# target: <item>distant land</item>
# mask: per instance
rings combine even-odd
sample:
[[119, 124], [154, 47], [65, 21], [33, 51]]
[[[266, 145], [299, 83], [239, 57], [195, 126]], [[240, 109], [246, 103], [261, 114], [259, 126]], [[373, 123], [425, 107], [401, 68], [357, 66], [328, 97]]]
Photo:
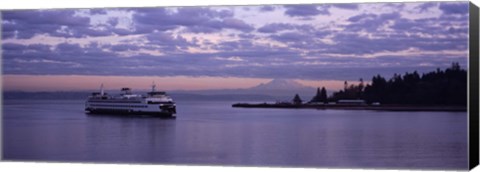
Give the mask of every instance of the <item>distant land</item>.
[[[297, 95], [289, 102], [263, 103], [235, 103], [231, 107], [252, 108], [304, 108], [327, 109], [369, 110], [411, 111], [467, 111], [467, 71], [461, 68], [459, 63], [453, 62], [451, 67], [444, 70], [439, 69], [426, 73], [420, 74], [416, 71], [410, 73], [406, 72], [404, 75], [396, 74], [390, 79], [386, 79], [380, 75], [374, 76], [369, 84], [365, 84], [361, 78], [359, 85], [349, 84], [345, 80], [344, 89], [333, 93], [329, 98], [324, 88], [318, 89], [316, 94], [312, 99], [304, 101]], [[294, 82], [287, 85], [296, 85]]]
[[[303, 85], [293, 80], [283, 79], [274, 79], [269, 82], [260, 84], [251, 88], [241, 89], [225, 89], [203, 90], [177, 90], [167, 91], [168, 94], [177, 101], [186, 100], [221, 100], [244, 101], [291, 101], [293, 95], [298, 94], [303, 97], [310, 97], [315, 94], [316, 88]], [[7, 91], [3, 93], [3, 99], [84, 99], [91, 94], [92, 91], [69, 91], [47, 92], [36, 92], [14, 91]], [[110, 94], [120, 94], [120, 88], [117, 90], [107, 90], [106, 92]], [[133, 90], [133, 92], [141, 94], [146, 93], [146, 90]]]

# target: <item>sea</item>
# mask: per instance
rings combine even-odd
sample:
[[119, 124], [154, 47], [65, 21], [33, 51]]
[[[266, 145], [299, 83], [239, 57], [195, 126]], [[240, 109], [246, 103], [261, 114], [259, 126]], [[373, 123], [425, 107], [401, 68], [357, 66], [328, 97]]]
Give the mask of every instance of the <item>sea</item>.
[[166, 119], [144, 116], [87, 115], [84, 111], [84, 100], [13, 100], [5, 99], [3, 103], [2, 133], [3, 159], [7, 161], [64, 162], [188, 165], [227, 166], [288, 167], [386, 169], [419, 169], [464, 170], [468, 169], [467, 128], [467, 112], [402, 112], [359, 110], [275, 109], [231, 108], [232, 101], [205, 101], [193, 100], [177, 101], [177, 119]]

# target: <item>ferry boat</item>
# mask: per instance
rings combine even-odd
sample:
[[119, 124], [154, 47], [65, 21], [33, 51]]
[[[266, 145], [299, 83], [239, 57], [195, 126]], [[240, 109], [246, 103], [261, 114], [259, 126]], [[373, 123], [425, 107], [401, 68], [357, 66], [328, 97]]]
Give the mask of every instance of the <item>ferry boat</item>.
[[172, 98], [162, 91], [155, 91], [155, 84], [152, 85], [152, 90], [145, 95], [137, 94], [133, 94], [130, 88], [122, 88], [121, 90], [123, 93], [118, 96], [111, 96], [104, 92], [103, 85], [102, 83], [100, 92], [93, 92], [88, 98], [85, 104], [85, 111], [89, 114], [104, 114], [139, 115], [150, 115], [162, 117], [176, 117], [176, 105]]

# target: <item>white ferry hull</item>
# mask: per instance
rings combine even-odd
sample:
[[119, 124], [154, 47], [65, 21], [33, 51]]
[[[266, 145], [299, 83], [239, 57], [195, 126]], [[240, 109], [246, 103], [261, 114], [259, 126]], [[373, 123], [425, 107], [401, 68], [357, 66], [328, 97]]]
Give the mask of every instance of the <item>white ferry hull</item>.
[[90, 114], [97, 114], [140, 115], [148, 115], [164, 117], [175, 117], [176, 111], [176, 106], [173, 100], [164, 92], [159, 92], [155, 91], [155, 85], [152, 86], [152, 91], [146, 95], [132, 94], [129, 88], [121, 88], [125, 93], [118, 96], [110, 96], [103, 92], [103, 84], [100, 93], [93, 93], [87, 100], [85, 104], [85, 111]]

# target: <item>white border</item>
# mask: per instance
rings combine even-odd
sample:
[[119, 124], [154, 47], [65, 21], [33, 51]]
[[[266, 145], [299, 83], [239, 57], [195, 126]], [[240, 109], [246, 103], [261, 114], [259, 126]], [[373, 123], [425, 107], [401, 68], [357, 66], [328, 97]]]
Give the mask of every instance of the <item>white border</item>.
[[[302, 3], [306, 4], [313, 3], [355, 3], [392, 2], [422, 2], [417, 0], [393, 0], [389, 1], [381, 0], [295, 0], [243, 0], [239, 1], [229, 0], [219, 0], [197, 1], [193, 0], [171, 1], [134, 0], [133, 1], [125, 0], [58, 0], [52, 1], [30, 0], [0, 0], [0, 10], [25, 9], [40, 9], [63, 8], [77, 8], [110, 7], [145, 7], [168, 6], [179, 6], [232, 5], [248, 5], [271, 4], [298, 4]], [[2, 161], [0, 164], [1, 171], [49, 171], [47, 172], [62, 171], [80, 172], [89, 171], [113, 171], [117, 172], [132, 171], [153, 171], [158, 172], [159, 170], [166, 171], [189, 171], [212, 172], [228, 171], [241, 172], [239, 171], [268, 172], [279, 171], [283, 172], [300, 171], [304, 172], [317, 171], [342, 172], [347, 171], [400, 171], [398, 170], [388, 170], [338, 169], [286, 168], [246, 167], [203, 166], [176, 166], [154, 165], [141, 165], [119, 164], [98, 164], [64, 163], [7, 162]], [[478, 167], [472, 171], [480, 172], [480, 168]], [[480, 4], [477, 0], [471, 0], [475, 4]], [[435, 0], [438, 1], [453, 1], [451, 0]], [[2, 72], [0, 60], [0, 74]], [[3, 85], [0, 82], [0, 91]], [[2, 100], [0, 98], [0, 106]]]

